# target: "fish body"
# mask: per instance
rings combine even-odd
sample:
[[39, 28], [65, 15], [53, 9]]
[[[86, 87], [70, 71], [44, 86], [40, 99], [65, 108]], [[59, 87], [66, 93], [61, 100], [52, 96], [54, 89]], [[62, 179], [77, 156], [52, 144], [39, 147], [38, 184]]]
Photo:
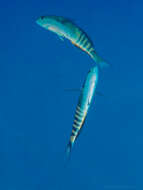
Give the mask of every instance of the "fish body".
[[76, 139], [80, 132], [83, 125], [89, 109], [95, 92], [98, 80], [98, 67], [96, 66], [92, 68], [91, 68], [87, 75], [82, 88], [79, 98], [75, 113], [74, 121], [73, 123], [72, 132], [71, 134], [69, 143], [67, 147], [67, 151], [68, 155], [70, 153], [74, 143]]
[[105, 62], [99, 57], [95, 51], [93, 43], [85, 32], [79, 27], [70, 20], [60, 16], [41, 16], [36, 22], [42, 27], [55, 33], [61, 37], [59, 38], [65, 38], [69, 40], [73, 44], [81, 49], [87, 53], [96, 63], [100, 65], [100, 67], [104, 66]]

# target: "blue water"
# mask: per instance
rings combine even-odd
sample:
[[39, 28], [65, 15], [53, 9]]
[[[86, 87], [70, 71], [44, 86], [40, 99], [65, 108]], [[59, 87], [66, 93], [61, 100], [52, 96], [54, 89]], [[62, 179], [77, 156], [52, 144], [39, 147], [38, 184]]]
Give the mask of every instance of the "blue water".
[[[143, 113], [143, 58], [142, 54], [143, 50], [142, 46], [143, 42], [143, 11], [142, 13], [143, 1], [123, 0], [116, 1], [98, 0], [74, 0], [70, 1], [58, 0], [42, 0], [38, 1], [30, 0], [6, 0], [1, 2], [0, 9], [0, 16], [1, 20], [0, 31], [0, 190], [74, 190], [78, 189], [87, 190], [101, 190], [132, 189], [143, 190]], [[67, 41], [62, 42], [55, 34], [45, 30], [36, 24], [35, 21], [39, 16], [48, 14], [57, 15], [61, 15], [71, 19], [87, 32], [94, 43], [97, 51], [100, 55], [111, 64], [111, 67], [100, 72], [99, 78], [98, 89], [105, 96], [96, 96], [87, 117], [87, 119], [82, 131], [73, 149], [70, 162], [65, 164], [65, 149], [68, 142], [71, 131], [75, 108], [78, 100], [79, 92], [68, 92], [64, 89], [75, 88], [80, 88], [88, 71], [94, 64], [90, 57]]]

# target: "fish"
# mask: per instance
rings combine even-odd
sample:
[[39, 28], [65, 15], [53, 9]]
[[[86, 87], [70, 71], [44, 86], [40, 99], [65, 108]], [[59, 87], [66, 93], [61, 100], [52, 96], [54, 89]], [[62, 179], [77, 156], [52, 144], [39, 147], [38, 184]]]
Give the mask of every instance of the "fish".
[[37, 24], [46, 29], [55, 33], [59, 36], [59, 38], [63, 40], [64, 38], [68, 39], [71, 43], [79, 48], [88, 54], [100, 67], [101, 68], [108, 65], [100, 56], [98, 56], [95, 50], [93, 42], [91, 40], [85, 32], [72, 21], [71, 20], [61, 16], [54, 16], [51, 15], [47, 16], [43, 16], [39, 17], [36, 21]]
[[75, 142], [80, 133], [83, 126], [86, 118], [87, 116], [88, 111], [91, 105], [92, 99], [93, 101], [94, 94], [95, 94], [98, 81], [98, 79], [99, 69], [97, 65], [93, 67], [92, 67], [88, 73], [83, 84], [78, 101], [76, 108], [73, 125], [72, 127], [72, 131], [69, 142], [66, 149], [67, 155], [70, 155], [70, 153]]

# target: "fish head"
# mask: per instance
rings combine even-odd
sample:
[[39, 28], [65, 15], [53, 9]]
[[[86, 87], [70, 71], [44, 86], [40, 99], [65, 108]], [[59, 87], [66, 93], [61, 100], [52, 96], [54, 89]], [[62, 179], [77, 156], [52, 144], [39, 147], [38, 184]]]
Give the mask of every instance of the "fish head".
[[36, 21], [37, 24], [45, 28], [48, 28], [54, 25], [55, 21], [52, 16], [40, 16]]

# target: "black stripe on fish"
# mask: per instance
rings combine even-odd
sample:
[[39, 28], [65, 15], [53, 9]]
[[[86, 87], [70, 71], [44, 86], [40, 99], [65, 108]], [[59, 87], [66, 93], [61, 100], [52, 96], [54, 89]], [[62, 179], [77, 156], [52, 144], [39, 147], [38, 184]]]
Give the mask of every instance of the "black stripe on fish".
[[[91, 44], [93, 47], [93, 42], [92, 41], [86, 32], [75, 23], [72, 19], [65, 17], [61, 16], [51, 15], [50, 17], [59, 22], [63, 24], [64, 25], [72, 24], [74, 28], [78, 29], [80, 33], [81, 32], [83, 34], [84, 34]], [[45, 16], [42, 17], [45, 18], [49, 15]]]
[[80, 121], [76, 119], [74, 121], [74, 125], [75, 125], [77, 129], [78, 127], [81, 123], [83, 121]]
[[73, 124], [72, 131], [72, 136], [75, 136], [76, 137], [80, 129], [80, 125], [78, 128], [74, 126], [76, 125]]
[[85, 38], [80, 45], [81, 49], [86, 50], [86, 45], [88, 44], [88, 40], [89, 39]]
[[94, 52], [95, 54], [95, 49], [91, 46], [88, 51], [90, 53]]
[[79, 30], [78, 29], [79, 35], [79, 36], [76, 42], [76, 44], [80, 44], [79, 43], [83, 34], [83, 32]]
[[78, 124], [74, 123], [73, 125], [73, 129], [76, 131], [78, 131], [80, 127], [80, 124]]
[[75, 137], [77, 136], [77, 132], [72, 129], [72, 136], [76, 136]]
[[81, 119], [76, 117], [74, 121], [76, 120], [77, 122], [81, 122], [83, 120]]
[[81, 125], [83, 121], [78, 122], [75, 118], [72, 128], [73, 126], [73, 131], [74, 129], [77, 133], [80, 129]]
[[89, 41], [88, 44], [86, 46], [86, 50], [89, 51], [92, 46], [92, 45]]
[[84, 33], [83, 33], [80, 40], [78, 44], [80, 45], [78, 46], [82, 46], [83, 41], [87, 38], [86, 37]]
[[78, 119], [82, 121], [83, 113], [80, 111], [76, 109], [76, 114], [78, 117]]
[[82, 120], [82, 118], [77, 114], [75, 114], [75, 118], [80, 120], [81, 122]]
[[86, 117], [85, 117], [82, 123], [82, 125], [81, 125], [77, 135], [76, 138], [78, 138], [78, 136], [79, 136], [81, 132], [86, 119]]
[[83, 112], [82, 109], [78, 103], [76, 110], [77, 109], [82, 112]]
[[85, 50], [88, 43], [88, 39], [86, 38], [83, 42], [82, 46]]

